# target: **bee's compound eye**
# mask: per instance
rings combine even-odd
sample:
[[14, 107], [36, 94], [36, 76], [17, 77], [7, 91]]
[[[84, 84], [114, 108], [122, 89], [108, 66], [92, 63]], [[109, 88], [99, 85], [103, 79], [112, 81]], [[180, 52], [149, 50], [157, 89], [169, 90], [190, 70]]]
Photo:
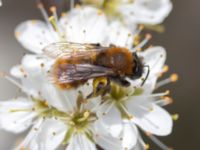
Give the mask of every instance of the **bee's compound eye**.
[[141, 77], [143, 73], [143, 68], [142, 59], [137, 56], [137, 54], [133, 53], [134, 60], [133, 64], [134, 62], [133, 69], [133, 74], [132, 79], [137, 79]]

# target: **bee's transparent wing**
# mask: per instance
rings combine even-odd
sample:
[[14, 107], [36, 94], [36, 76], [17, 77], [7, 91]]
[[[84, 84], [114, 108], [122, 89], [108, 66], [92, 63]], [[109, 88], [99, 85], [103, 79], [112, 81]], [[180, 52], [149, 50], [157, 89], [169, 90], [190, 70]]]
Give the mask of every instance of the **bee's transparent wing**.
[[82, 56], [86, 56], [94, 54], [95, 55], [101, 51], [106, 49], [106, 47], [103, 47], [98, 44], [84, 44], [68, 42], [59, 42], [57, 43], [53, 43], [47, 46], [43, 49], [44, 54], [52, 58], [56, 58], [64, 55], [65, 56], [69, 57], [74, 56], [78, 57]]
[[58, 80], [54, 82], [61, 84], [70, 83], [71, 83], [79, 81], [82, 81], [95, 78], [100, 77], [111, 75], [114, 75], [114, 73], [112, 69], [100, 66], [93, 65], [89, 64], [66, 64], [65, 69], [62, 69], [58, 68], [51, 73], [53, 73], [52, 76], [55, 77], [56, 75], [56, 80]]

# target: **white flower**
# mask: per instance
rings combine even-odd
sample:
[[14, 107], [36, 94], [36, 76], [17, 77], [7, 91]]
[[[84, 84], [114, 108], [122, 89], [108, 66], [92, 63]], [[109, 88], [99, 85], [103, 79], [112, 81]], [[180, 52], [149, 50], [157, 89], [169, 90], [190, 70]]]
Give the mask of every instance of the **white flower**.
[[[108, 149], [114, 145], [118, 150], [128, 147], [133, 147], [135, 143], [121, 141], [121, 138], [126, 139], [136, 139], [135, 134], [130, 134], [129, 127], [121, 128], [120, 138], [112, 137], [107, 131], [103, 131], [104, 128], [99, 126], [100, 123], [95, 123], [93, 129], [87, 129], [87, 134], [77, 134], [73, 133], [67, 141], [66, 141], [66, 137], [71, 130], [68, 123], [64, 123], [63, 118], [59, 120], [53, 118], [59, 118], [59, 115], [64, 113], [69, 114], [75, 114], [77, 98], [80, 92], [81, 92], [85, 98], [88, 95], [92, 92], [92, 86], [84, 85], [75, 90], [70, 90], [66, 91], [59, 89], [52, 84], [47, 77], [48, 77], [48, 71], [55, 60], [50, 59], [45, 56], [40, 55], [42, 53], [42, 49], [49, 44], [54, 42], [63, 41], [86, 43], [84, 42], [93, 43], [100, 43], [104, 45], [114, 44], [121, 46], [131, 47], [132, 41], [132, 34], [124, 27], [117, 22], [115, 22], [110, 25], [108, 24], [105, 16], [96, 9], [88, 7], [89, 8], [77, 8], [67, 15], [61, 18], [59, 22], [58, 21], [55, 27], [53, 23], [48, 22], [47, 26], [44, 22], [34, 20], [25, 22], [19, 25], [16, 29], [16, 37], [23, 46], [33, 52], [39, 55], [28, 54], [24, 56], [21, 64], [12, 68], [11, 75], [21, 80], [22, 86], [13, 79], [6, 75], [6, 78], [21, 88], [21, 90], [27, 94], [27, 98], [20, 98], [16, 101], [8, 101], [2, 104], [5, 110], [1, 115], [2, 116], [1, 127], [7, 130], [18, 133], [23, 131], [32, 126], [32, 129], [26, 138], [18, 148], [45, 149], [55, 149], [64, 141], [69, 145], [66, 149], [96, 149], [95, 144], [91, 142], [91, 139], [88, 139], [88, 134], [93, 133], [89, 136], [94, 136], [94, 141], [106, 149]], [[29, 104], [31, 105], [25, 106], [20, 103], [21, 99]], [[12, 122], [11, 126], [7, 126], [3, 123]], [[14, 106], [19, 104], [19, 108]], [[100, 111], [95, 106], [96, 111]], [[28, 115], [22, 119], [23, 115]], [[101, 33], [112, 33], [110, 34], [103, 34]], [[65, 119], [70, 119], [70, 117], [66, 117]], [[21, 128], [17, 129], [19, 125]], [[11, 107], [5, 107], [9, 105]], [[111, 28], [112, 30], [108, 32]]]
[[[51, 67], [55, 60], [47, 57], [42, 54], [42, 49], [51, 43], [59, 42], [96, 43], [106, 46], [113, 44], [131, 49], [133, 42], [134, 35], [118, 21], [108, 22], [106, 17], [100, 10], [90, 7], [78, 7], [72, 10], [58, 20], [55, 8], [51, 8], [53, 15], [49, 19], [43, 7], [40, 3], [39, 7], [45, 18], [46, 23], [37, 20], [27, 21], [19, 25], [16, 29], [16, 36], [19, 42], [27, 49], [36, 54], [28, 54], [23, 57], [21, 64], [16, 66], [11, 69], [11, 75], [21, 80], [21, 84], [16, 81], [8, 75], [4, 75], [4, 77], [19, 87], [28, 97], [18, 98], [14, 101], [0, 102], [0, 128], [13, 132], [18, 133], [32, 127], [29, 133], [23, 142], [16, 149], [27, 148], [37, 150], [53, 150], [57, 148], [62, 144], [67, 144], [66, 150], [96, 150], [96, 143], [107, 150], [114, 149], [118, 150], [127, 149], [138, 149], [138, 145], [146, 146], [140, 136], [136, 125], [146, 132], [147, 132], [150, 138], [155, 139], [151, 134], [160, 135], [166, 135], [171, 132], [172, 122], [170, 115], [159, 106], [167, 103], [166, 99], [156, 100], [162, 96], [166, 95], [166, 93], [156, 94], [151, 94], [156, 86], [157, 77], [162, 71], [163, 65], [165, 61], [165, 51], [160, 47], [154, 47], [138, 54], [144, 58], [144, 64], [150, 66], [150, 74], [144, 85], [140, 87], [142, 80], [130, 81], [132, 85], [128, 88], [124, 88], [112, 83], [112, 88], [110, 93], [103, 97], [104, 101], [99, 97], [89, 99], [85, 98], [94, 90], [90, 80], [85, 84], [76, 89], [68, 90], [63, 90], [55, 86], [48, 77]], [[135, 47], [132, 51], [139, 49], [149, 40], [150, 36], [146, 36], [145, 40]], [[148, 73], [145, 71], [144, 76]]]
[[[76, 90], [70, 90], [66, 91], [56, 88], [52, 83], [48, 81], [47, 76], [47, 71], [49, 68], [48, 64], [49, 60], [44, 58], [39, 58], [35, 55], [26, 55], [22, 60], [22, 65], [14, 67], [11, 71], [12, 75], [22, 80], [23, 87], [22, 89], [28, 93], [28, 94], [38, 98], [42, 102], [39, 104], [48, 104], [50, 108], [52, 106], [60, 111], [65, 112], [72, 112], [76, 109], [77, 98], [80, 92], [84, 94], [84, 97], [88, 95], [92, 92], [91, 86], [87, 85], [89, 84], [80, 87]], [[133, 128], [129, 125], [123, 124], [122, 123], [116, 124], [118, 135], [113, 137], [114, 134], [116, 134], [114, 130], [110, 132], [106, 132], [107, 128], [104, 128], [104, 124], [101, 124], [101, 119], [96, 127], [97, 131], [93, 129], [95, 131], [94, 135], [97, 135], [96, 138], [97, 143], [106, 149], [108, 149], [114, 145], [116, 149], [129, 148], [133, 147], [136, 143], [137, 139], [137, 129]], [[102, 117], [102, 113], [98, 106], [98, 105], [101, 100], [99, 98], [91, 101], [97, 105], [87, 110], [95, 110], [100, 114], [98, 118]], [[36, 133], [34, 130], [38, 125], [37, 123], [35, 128], [35, 125], [30, 133], [31, 138]], [[43, 114], [47, 114], [45, 110], [44, 113], [37, 116], [37, 118], [41, 118], [40, 116], [44, 117]], [[40, 132], [37, 132], [38, 139], [41, 135]], [[43, 128], [41, 127], [41, 133], [46, 133], [47, 132], [42, 130]], [[19, 109], [19, 112], [27, 109], [25, 108]], [[76, 135], [72, 140], [75, 142], [77, 137]], [[49, 128], [53, 128], [54, 124], [53, 125], [49, 124]], [[63, 138], [60, 138], [60, 144], [63, 140]], [[67, 129], [62, 131], [66, 134]], [[15, 106], [11, 108], [15, 111]], [[42, 124], [46, 124], [41, 122], [40, 126], [43, 126]], [[7, 116], [6, 114], [2, 114], [2, 116]], [[25, 139], [25, 143], [27, 143], [27, 138]], [[37, 111], [41, 112], [41, 108]], [[73, 142], [69, 147], [73, 146]], [[130, 139], [129, 142], [125, 139]], [[23, 143], [23, 146], [28, 144]], [[53, 110], [47, 111], [49, 113]], [[32, 140], [34, 139], [29, 139], [29, 135], [28, 140]], [[57, 122], [55, 120], [51, 122]], [[13, 130], [17, 130], [15, 127]], [[29, 141], [29, 147], [31, 144]], [[58, 118], [60, 116], [55, 116]], [[17, 117], [13, 119], [18, 119]], [[13, 103], [15, 104], [15, 100]], [[94, 143], [93, 146], [94, 148]]]
[[[131, 35], [133, 36], [131, 32], [120, 24], [116, 22], [109, 24], [105, 15], [97, 9], [90, 7], [77, 7], [72, 10], [67, 14], [62, 16], [57, 22], [53, 21], [53, 23], [48, 21], [46, 25], [43, 21], [35, 20], [27, 21], [22, 23], [16, 28], [15, 33], [16, 37], [21, 44], [27, 49], [33, 52], [38, 54], [42, 53], [43, 48], [51, 43], [63, 41], [81, 43], [100, 43], [107, 46], [110, 44], [114, 44], [118, 46], [124, 46], [130, 48], [132, 43]], [[40, 6], [41, 10], [44, 7]]]
[[[160, 107], [171, 103], [171, 99], [163, 96], [170, 94], [167, 92], [162, 93], [158, 93], [152, 94], [156, 86], [156, 82], [158, 77], [162, 72], [164, 63], [166, 58], [166, 54], [165, 50], [161, 47], [152, 47], [143, 52], [138, 53], [140, 57], [144, 58], [144, 64], [150, 66], [150, 72], [149, 76], [145, 82], [145, 84], [141, 87], [142, 80], [130, 81], [132, 85], [126, 88], [124, 88], [116, 84], [112, 85], [111, 93], [107, 95], [103, 98], [105, 103], [100, 107], [102, 108], [104, 124], [108, 131], [116, 134], [111, 136], [118, 137], [118, 133], [119, 129], [118, 124], [124, 124], [120, 127], [128, 128], [126, 127], [129, 126], [129, 131], [133, 130], [132, 133], [135, 133], [135, 137], [138, 137], [136, 126], [142, 129], [149, 136], [153, 139], [155, 139], [153, 135], [165, 136], [171, 133], [173, 124], [172, 120], [171, 115], [162, 108]], [[137, 142], [137, 138], [132, 138], [130, 142], [132, 144]], [[144, 77], [147, 73], [145, 70]], [[162, 144], [158, 145], [163, 148]], [[128, 138], [126, 138], [126, 142], [128, 142]]]
[[134, 26], [134, 24], [151, 24], [153, 25], [162, 23], [163, 21], [168, 15], [172, 9], [172, 4], [170, 0], [131, 0], [133, 1], [127, 0], [116, 0], [106, 1], [100, 0], [96, 1], [88, 0], [82, 0], [84, 3], [89, 4], [87, 3], [92, 4], [102, 8], [109, 14], [107, 15], [113, 16], [114, 18], [118, 17], [123, 20], [123, 21], [129, 25]]
[[[121, 150], [127, 143], [122, 143], [120, 139], [114, 138], [102, 127], [101, 122], [100, 116], [97, 116], [96, 112], [99, 109], [92, 103], [86, 102], [87, 99], [84, 99], [84, 94], [88, 95], [87, 91], [90, 86], [81, 87], [78, 91], [74, 90], [70, 91], [63, 91], [63, 97], [58, 97], [61, 99], [55, 99], [54, 103], [59, 103], [66, 101], [70, 103], [63, 104], [63, 108], [66, 108], [65, 111], [61, 111], [51, 105], [52, 101], [41, 99], [43, 93], [40, 93], [39, 97], [34, 97], [33, 95], [29, 95], [29, 89], [25, 90], [28, 82], [22, 82], [25, 84], [20, 86], [23, 91], [26, 91], [29, 98], [17, 98], [13, 100], [2, 102], [0, 104], [1, 111], [0, 112], [0, 128], [16, 133], [22, 132], [31, 127], [31, 130], [23, 141], [16, 149], [20, 149], [49, 150], [54, 150], [62, 144], [67, 144], [66, 150], [77, 150], [81, 149], [86, 150], [90, 149], [92, 150], [96, 150], [96, 143], [103, 147], [106, 145], [110, 145], [112, 148], [114, 144], [117, 150]], [[21, 80], [26, 80], [31, 79], [28, 73], [26, 78], [22, 78]], [[89, 100], [91, 101], [99, 101], [100, 97], [95, 98]], [[129, 132], [128, 129], [122, 133], [127, 136]], [[53, 97], [52, 93], [46, 93], [55, 91], [46, 91], [44, 92]], [[109, 150], [109, 146], [104, 148]], [[17, 67], [13, 71], [14, 74]], [[70, 105], [71, 109], [67, 109]], [[7, 76], [4, 76], [10, 79], [12, 79]], [[24, 69], [25, 73], [27, 71]], [[38, 83], [44, 84], [40, 82]]]

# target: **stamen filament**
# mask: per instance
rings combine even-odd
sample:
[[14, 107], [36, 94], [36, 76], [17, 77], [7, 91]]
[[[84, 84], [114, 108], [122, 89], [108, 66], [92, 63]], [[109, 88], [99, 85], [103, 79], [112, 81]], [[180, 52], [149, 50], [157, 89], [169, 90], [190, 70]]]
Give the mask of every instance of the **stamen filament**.
[[110, 110], [111, 110], [115, 103], [116, 102], [112, 102], [107, 108], [105, 112], [102, 114], [104, 115], [108, 114]]
[[45, 20], [49, 28], [52, 29], [51, 24], [49, 21], [49, 18], [47, 13], [42, 3], [40, 1], [37, 6], [38, 6], [38, 7], [41, 12], [41, 13]]
[[146, 133], [147, 136], [157, 145], [163, 150], [171, 150], [173, 149], [167, 146], [163, 143], [157, 138], [153, 135], [150, 133]]
[[26, 93], [26, 91], [23, 86], [11, 77], [6, 74], [7, 73], [1, 73], [0, 71], [0, 77], [3, 77], [8, 81], [16, 86], [24, 92]]
[[169, 95], [170, 91], [168, 90], [165, 92], [161, 93], [157, 93], [149, 95], [145, 95], [135, 96], [136, 97], [140, 97], [149, 98], [160, 97], [164, 96]]
[[163, 80], [157, 83], [155, 89], [156, 89], [170, 83], [175, 82], [178, 80], [178, 75], [177, 74], [173, 74], [168, 78]]
[[74, 0], [70, 0], [70, 10], [72, 10], [74, 8], [75, 4]]
[[169, 97], [164, 97], [163, 99], [155, 101], [155, 105], [156, 104], [162, 107], [173, 103], [173, 100]]
[[145, 44], [146, 45], [151, 38], [152, 36], [149, 34], [147, 34], [145, 38], [142, 42], [139, 42], [141, 43], [137, 45], [132, 51], [135, 51], [142, 48]]

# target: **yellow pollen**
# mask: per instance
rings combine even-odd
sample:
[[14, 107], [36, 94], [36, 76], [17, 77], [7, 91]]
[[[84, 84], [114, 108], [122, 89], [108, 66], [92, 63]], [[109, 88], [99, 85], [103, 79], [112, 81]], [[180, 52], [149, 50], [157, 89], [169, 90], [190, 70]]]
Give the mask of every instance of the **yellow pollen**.
[[37, 23], [37, 20], [31, 20], [31, 22], [33, 25]]
[[170, 92], [168, 89], [165, 93], [166, 93], [167, 96], [168, 94], [169, 96]]
[[90, 116], [90, 112], [89, 111], [85, 111], [87, 112], [84, 112], [84, 118], [88, 118]]
[[146, 132], [146, 133], [147, 136], [151, 136], [153, 134], [149, 132]]
[[151, 147], [150, 146], [149, 144], [145, 144], [145, 145], [144, 149], [147, 150]]
[[6, 75], [6, 73], [2, 72], [0, 72], [0, 77], [5, 77]]
[[175, 73], [171, 75], [170, 78], [172, 82], [176, 82], [179, 78], [177, 74], [176, 75]]
[[42, 3], [38, 3], [37, 6], [39, 8], [43, 8], [43, 4]]
[[128, 115], [128, 119], [131, 120], [134, 118], [132, 115]]
[[54, 16], [50, 16], [49, 19], [50, 24], [51, 23], [55, 31], [58, 31], [58, 29], [55, 18]]
[[15, 32], [15, 37], [18, 38], [20, 38], [18, 37], [22, 34], [19, 32]]
[[63, 12], [61, 13], [61, 17], [63, 17], [67, 15], [67, 13]]
[[171, 116], [174, 121], [177, 121], [179, 118], [179, 114], [174, 114], [172, 115]]
[[80, 4], [76, 4], [75, 7], [76, 8], [78, 9], [82, 7], [81, 6]]
[[143, 30], [144, 29], [144, 25], [140, 25], [139, 28], [139, 30]]
[[151, 112], [153, 112], [154, 111], [153, 107], [148, 110]]
[[52, 13], [56, 12], [56, 8], [57, 7], [53, 6], [51, 8], [50, 6], [50, 10]]
[[163, 68], [163, 73], [165, 73], [169, 71], [169, 66], [167, 65], [166, 64]]
[[133, 45], [136, 46], [140, 43], [140, 36], [139, 35], [135, 35], [134, 39], [133, 37], [133, 43], [134, 41]]
[[153, 37], [152, 36], [151, 34], [146, 34], [145, 38], [149, 40]]
[[141, 50], [142, 52], [142, 48], [137, 48], [136, 51], [140, 52]]
[[19, 67], [20, 72], [24, 73], [25, 72], [23, 66], [21, 64], [20, 69]]
[[173, 103], [173, 99], [167, 96], [165, 96], [164, 99], [168, 104], [172, 104]]
[[25, 150], [25, 148], [23, 147], [21, 147], [20, 150]]
[[100, 16], [104, 14], [103, 13], [100, 9], [98, 12], [99, 17]]

